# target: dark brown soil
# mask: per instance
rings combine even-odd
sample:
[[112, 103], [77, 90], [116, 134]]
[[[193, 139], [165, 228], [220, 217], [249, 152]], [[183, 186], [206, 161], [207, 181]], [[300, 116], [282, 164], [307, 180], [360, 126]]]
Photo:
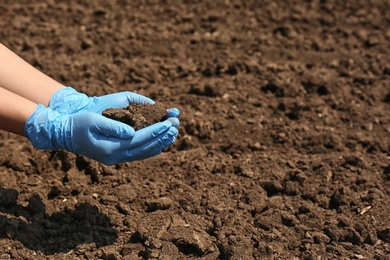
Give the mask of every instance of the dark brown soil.
[[128, 90], [142, 94], [180, 110], [180, 133], [175, 144], [160, 155], [150, 159], [108, 167], [83, 157], [64, 152], [37, 151], [23, 138], [0, 131], [0, 259], [305, 259], [389, 259], [390, 247], [390, 14], [390, 2], [385, 0], [307, 1], [283, 0], [149, 1], [0, 1], [0, 40], [33, 65], [56, 79], [92, 96]]
[[167, 112], [165, 107], [162, 102], [157, 102], [154, 104], [143, 104], [131, 103], [128, 107], [122, 108], [108, 108], [101, 113], [106, 117], [122, 122], [131, 126], [137, 131], [138, 130], [167, 119]]

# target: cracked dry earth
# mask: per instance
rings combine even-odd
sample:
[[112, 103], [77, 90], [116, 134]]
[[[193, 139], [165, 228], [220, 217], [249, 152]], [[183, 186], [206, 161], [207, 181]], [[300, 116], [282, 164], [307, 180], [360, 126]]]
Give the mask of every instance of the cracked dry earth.
[[235, 1], [225, 0], [209, 1], [175, 0], [155, 1], [0, 1], [0, 37], [2, 42], [34, 66], [57, 80], [89, 95], [101, 95], [126, 90], [140, 93], [181, 111], [180, 134], [175, 144], [155, 158], [108, 167], [86, 158], [62, 151], [37, 151], [24, 138], [0, 131], [0, 259], [389, 259], [390, 249], [390, 24], [389, 1], [379, 0]]

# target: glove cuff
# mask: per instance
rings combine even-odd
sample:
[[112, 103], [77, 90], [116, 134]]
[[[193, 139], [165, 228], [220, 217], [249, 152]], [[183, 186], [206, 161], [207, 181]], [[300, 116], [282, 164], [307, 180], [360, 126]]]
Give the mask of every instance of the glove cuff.
[[55, 150], [62, 149], [72, 151], [72, 145], [71, 138], [64, 131], [64, 122], [69, 119], [64, 118], [61, 114], [55, 111], [50, 108], [47, 108], [40, 103], [34, 112], [27, 120], [25, 124], [24, 131], [26, 136], [33, 146], [38, 149], [49, 150]]
[[71, 87], [65, 87], [55, 92], [51, 98], [49, 104], [49, 108], [54, 110], [61, 114], [71, 114], [75, 113], [85, 107], [89, 104], [89, 99], [87, 95], [80, 93]]

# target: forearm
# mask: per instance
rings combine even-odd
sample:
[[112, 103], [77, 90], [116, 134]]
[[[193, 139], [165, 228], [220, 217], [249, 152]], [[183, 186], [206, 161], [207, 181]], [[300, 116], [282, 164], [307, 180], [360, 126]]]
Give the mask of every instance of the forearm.
[[9, 91], [5, 89], [0, 87], [0, 129], [20, 135], [25, 137], [24, 128], [25, 124], [30, 115], [32, 115], [36, 108], [37, 104], [29, 100]]
[[40, 103], [46, 106], [48, 106], [51, 97], [56, 91], [65, 86], [56, 81], [38, 70], [29, 64], [2, 44], [0, 44], [0, 87], [6, 89], [35, 103]]

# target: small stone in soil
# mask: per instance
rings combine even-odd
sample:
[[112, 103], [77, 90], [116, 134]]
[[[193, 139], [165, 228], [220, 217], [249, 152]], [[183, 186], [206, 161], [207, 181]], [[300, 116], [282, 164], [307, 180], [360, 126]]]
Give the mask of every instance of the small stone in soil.
[[103, 111], [102, 114], [104, 116], [124, 123], [129, 125], [137, 131], [138, 130], [159, 122], [163, 121], [167, 118], [167, 114], [165, 106], [161, 102], [157, 102], [154, 104], [139, 104], [132, 102], [128, 107], [122, 108], [109, 108]]

